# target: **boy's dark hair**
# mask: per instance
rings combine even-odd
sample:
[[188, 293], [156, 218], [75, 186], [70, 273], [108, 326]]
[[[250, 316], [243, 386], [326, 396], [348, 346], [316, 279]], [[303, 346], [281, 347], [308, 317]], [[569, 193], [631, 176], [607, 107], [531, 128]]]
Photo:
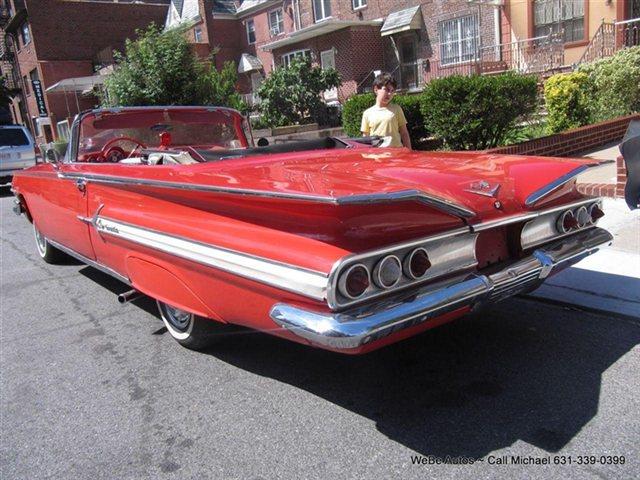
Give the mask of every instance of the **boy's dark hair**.
[[394, 77], [390, 73], [386, 72], [382, 72], [376, 76], [373, 82], [373, 88], [377, 88], [379, 89], [388, 85], [389, 85], [395, 89], [397, 89], [397, 83]]

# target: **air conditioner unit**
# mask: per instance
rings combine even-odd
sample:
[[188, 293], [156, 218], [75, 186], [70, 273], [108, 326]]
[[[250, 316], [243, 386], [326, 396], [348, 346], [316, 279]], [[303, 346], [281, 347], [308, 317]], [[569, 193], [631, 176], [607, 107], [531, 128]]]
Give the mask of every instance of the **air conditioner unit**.
[[271, 35], [274, 36], [278, 35], [280, 32], [279, 28], [277, 27], [272, 27], [270, 30]]

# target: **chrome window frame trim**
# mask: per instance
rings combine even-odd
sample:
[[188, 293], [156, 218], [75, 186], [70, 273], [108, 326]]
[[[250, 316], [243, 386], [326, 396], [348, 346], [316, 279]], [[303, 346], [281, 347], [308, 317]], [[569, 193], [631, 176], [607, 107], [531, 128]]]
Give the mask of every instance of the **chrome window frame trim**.
[[321, 301], [326, 300], [327, 277], [324, 273], [212, 245], [142, 227], [99, 215], [92, 224], [100, 234], [113, 236], [181, 258], [224, 271], [257, 282]]
[[280, 199], [306, 201], [318, 203], [325, 203], [339, 206], [344, 205], [363, 205], [377, 203], [386, 203], [406, 201], [416, 201], [423, 203], [443, 212], [462, 218], [474, 217], [476, 213], [462, 206], [436, 196], [426, 194], [416, 190], [409, 190], [387, 193], [377, 193], [336, 197], [296, 193], [277, 192], [262, 190], [246, 189], [179, 182], [139, 179], [110, 175], [101, 175], [82, 173], [61, 173], [57, 176], [62, 179], [82, 180], [98, 183], [114, 185], [128, 185], [196, 191]]

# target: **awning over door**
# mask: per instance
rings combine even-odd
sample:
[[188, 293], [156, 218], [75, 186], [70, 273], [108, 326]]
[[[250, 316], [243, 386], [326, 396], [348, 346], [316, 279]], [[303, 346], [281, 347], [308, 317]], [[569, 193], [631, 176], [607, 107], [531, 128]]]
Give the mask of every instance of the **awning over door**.
[[409, 30], [421, 30], [422, 18], [420, 6], [414, 7], [392, 13], [388, 15], [383, 24], [381, 30], [381, 35], [383, 36], [390, 35]]
[[263, 66], [260, 60], [256, 57], [252, 55], [244, 52], [241, 56], [238, 66], [238, 73], [245, 73], [250, 72], [256, 70], [262, 70]]
[[92, 75], [94, 76], [77, 77], [64, 79], [47, 88], [45, 93], [64, 92], [86, 92], [92, 90], [94, 86], [104, 84], [104, 80], [107, 76], [99, 75]]

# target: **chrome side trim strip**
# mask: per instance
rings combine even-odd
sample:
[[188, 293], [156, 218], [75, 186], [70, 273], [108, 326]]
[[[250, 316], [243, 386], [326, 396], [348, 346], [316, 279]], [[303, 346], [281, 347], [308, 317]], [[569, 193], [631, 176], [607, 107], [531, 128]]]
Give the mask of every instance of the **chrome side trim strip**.
[[581, 200], [533, 212], [522, 214], [518, 214], [495, 220], [476, 224], [470, 224], [472, 231], [477, 232], [489, 229], [529, 220], [551, 213], [568, 209], [592, 203], [598, 201], [599, 197], [592, 197], [590, 198]]
[[409, 190], [397, 192], [335, 197], [288, 192], [274, 192], [262, 190], [245, 189], [179, 182], [173, 182], [104, 175], [69, 173], [58, 173], [59, 178], [73, 180], [82, 179], [92, 182], [111, 185], [144, 186], [158, 188], [164, 188], [180, 190], [209, 192], [216, 193], [279, 199], [305, 201], [338, 205], [354, 205], [397, 202], [402, 201], [418, 201], [444, 212], [463, 218], [468, 218], [474, 216], [475, 212], [451, 201], [416, 190]]
[[577, 176], [589, 169], [600, 167], [613, 162], [613, 160], [606, 160], [608, 161], [603, 161], [598, 164], [583, 165], [574, 169], [534, 192], [529, 195], [525, 201], [525, 205], [529, 207], [570, 181]]
[[465, 278], [459, 278], [436, 285], [427, 285], [422, 288], [340, 313], [312, 311], [286, 304], [276, 304], [271, 309], [270, 316], [277, 325], [314, 344], [338, 350], [346, 350], [357, 348], [395, 333], [464, 307], [473, 307], [487, 303], [492, 303], [536, 287], [554, 270], [560, 270], [597, 251], [602, 246], [611, 243], [613, 236], [602, 228], [594, 228], [556, 242], [534, 251], [532, 255], [510, 265], [492, 275], [475, 275]]
[[387, 203], [405, 201], [417, 201], [458, 217], [467, 218], [475, 216], [475, 212], [465, 207], [441, 197], [425, 193], [418, 190], [405, 190], [396, 192], [347, 196], [335, 198], [338, 205], [354, 205], [376, 203]]
[[118, 221], [104, 217], [97, 217], [95, 227], [99, 233], [124, 239], [134, 243], [237, 275], [255, 281], [285, 290], [321, 301], [325, 301], [328, 284], [327, 274], [278, 262], [175, 236]]
[[84, 263], [105, 273], [113, 277], [126, 284], [131, 285], [130, 279], [103, 265], [97, 262], [86, 257], [79, 253], [52, 240], [47, 238], [47, 241], [56, 248]]

